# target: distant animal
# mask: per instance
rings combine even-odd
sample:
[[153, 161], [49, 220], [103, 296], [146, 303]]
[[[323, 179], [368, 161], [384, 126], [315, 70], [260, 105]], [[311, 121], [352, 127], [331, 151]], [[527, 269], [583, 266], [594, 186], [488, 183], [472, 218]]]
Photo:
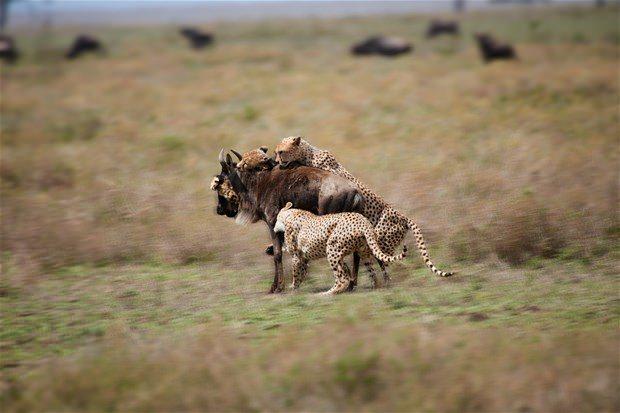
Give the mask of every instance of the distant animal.
[[483, 59], [485, 63], [489, 63], [494, 60], [509, 59], [516, 59], [517, 57], [515, 50], [511, 45], [497, 42], [492, 36], [487, 34], [477, 33], [475, 36]]
[[460, 34], [460, 30], [459, 23], [455, 21], [432, 20], [430, 23], [426, 33], [426, 38], [432, 38], [443, 34], [458, 35]]
[[5, 61], [11, 64], [16, 62], [19, 57], [19, 52], [16, 46], [14, 39], [10, 36], [4, 34], [0, 34], [0, 59]]
[[68, 59], [74, 59], [79, 57], [86, 53], [93, 52], [101, 52], [105, 50], [101, 42], [96, 38], [90, 35], [78, 35], [75, 39], [65, 56]]
[[406, 245], [401, 254], [393, 256], [388, 255], [381, 251], [373, 226], [364, 216], [358, 213], [338, 213], [318, 216], [304, 210], [292, 208], [292, 203], [288, 202], [284, 208], [278, 213], [274, 229], [276, 233], [284, 233], [286, 245], [292, 257], [292, 271], [293, 277], [292, 288], [296, 289], [305, 278], [307, 273], [308, 264], [310, 260], [326, 257], [334, 273], [335, 283], [331, 289], [324, 293], [328, 295], [341, 293], [348, 290], [353, 278], [348, 267], [343, 259], [356, 251], [369, 272], [374, 287], [376, 283], [376, 275], [372, 265], [373, 257], [383, 262], [391, 262], [402, 259], [406, 256]]
[[180, 32], [189, 42], [192, 48], [197, 49], [201, 49], [211, 44], [214, 40], [214, 36], [210, 33], [206, 33], [196, 28], [187, 27], [181, 29]]
[[352, 54], [357, 56], [368, 55], [396, 56], [402, 54], [410, 52], [413, 48], [410, 43], [409, 43], [403, 39], [396, 37], [374, 36], [352, 46], [351, 51]]
[[[282, 255], [283, 234], [276, 234], [274, 230], [278, 213], [290, 200], [298, 207], [319, 215], [341, 212], [360, 212], [363, 208], [364, 200], [360, 191], [350, 181], [331, 173], [315, 168], [300, 166], [285, 169], [278, 167], [273, 159], [266, 157], [259, 163], [249, 168], [239, 169], [228, 154], [224, 157], [222, 150], [219, 157], [221, 168], [220, 174], [215, 176], [211, 182], [211, 189], [217, 193], [218, 198], [217, 213], [232, 218], [242, 224], [262, 221], [267, 224], [273, 244], [274, 278], [269, 293], [280, 292], [284, 290]], [[357, 275], [359, 259], [354, 256], [353, 274]], [[242, 161], [244, 157], [234, 150], [233, 153]], [[259, 149], [251, 152], [255, 155], [257, 151], [264, 152]]]
[[[411, 229], [415, 238], [417, 247], [426, 265], [434, 274], [444, 277], [452, 275], [454, 273], [439, 270], [430, 259], [421, 230], [415, 222], [391, 206], [380, 196], [344, 168], [329, 151], [318, 149], [299, 136], [291, 136], [282, 140], [275, 148], [276, 160], [281, 166], [285, 167], [291, 163], [295, 163], [313, 167], [332, 172], [349, 180], [362, 192], [365, 201], [362, 213], [374, 227], [382, 250], [390, 255], [403, 240]], [[379, 261], [385, 279], [389, 280], [384, 263]]]

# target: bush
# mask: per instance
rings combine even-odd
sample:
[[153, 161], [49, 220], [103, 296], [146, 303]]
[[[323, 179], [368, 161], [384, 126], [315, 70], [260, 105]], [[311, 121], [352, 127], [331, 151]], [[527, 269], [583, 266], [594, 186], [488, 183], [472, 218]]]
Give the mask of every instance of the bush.
[[513, 265], [522, 264], [532, 257], [550, 258], [556, 255], [564, 245], [564, 240], [558, 228], [553, 222], [548, 212], [531, 199], [518, 201], [509, 208], [505, 208], [496, 218], [490, 229], [491, 233], [491, 247], [499, 258]]

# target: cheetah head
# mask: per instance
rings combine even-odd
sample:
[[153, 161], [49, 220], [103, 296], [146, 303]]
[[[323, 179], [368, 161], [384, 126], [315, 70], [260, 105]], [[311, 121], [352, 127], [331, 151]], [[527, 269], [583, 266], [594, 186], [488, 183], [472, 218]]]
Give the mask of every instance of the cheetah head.
[[267, 155], [268, 148], [264, 146], [259, 147], [261, 148], [244, 153], [241, 157], [237, 152], [233, 151], [239, 159], [239, 161], [236, 166], [239, 169], [243, 171], [248, 171], [267, 170], [272, 169], [275, 164], [274, 160]]
[[275, 160], [283, 167], [286, 167], [293, 162], [302, 160], [304, 156], [303, 157], [303, 152], [301, 147], [302, 137], [298, 136], [292, 136], [285, 138], [276, 146], [275, 150], [276, 156]]
[[225, 215], [230, 218], [234, 218], [237, 214], [239, 210], [239, 197], [233, 189], [231, 182], [224, 174], [220, 174], [213, 177], [210, 184], [210, 189], [216, 192], [218, 197], [218, 203], [216, 209], [217, 215]]

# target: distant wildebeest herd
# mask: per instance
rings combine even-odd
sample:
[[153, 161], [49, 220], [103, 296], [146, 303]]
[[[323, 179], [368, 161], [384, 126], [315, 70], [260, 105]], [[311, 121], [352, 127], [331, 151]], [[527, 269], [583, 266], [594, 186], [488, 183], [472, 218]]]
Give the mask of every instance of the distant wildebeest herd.
[[[412, 52], [414, 47], [411, 43], [402, 38], [390, 36], [372, 36], [351, 46], [350, 52], [355, 56], [377, 55], [392, 57], [407, 53]], [[498, 42], [489, 34], [477, 33], [475, 37], [484, 62], [488, 63], [498, 59], [515, 59], [517, 56], [514, 48], [510, 45]], [[103, 53], [105, 49], [104, 44], [94, 36], [87, 34], [79, 34], [74, 40], [65, 54], [66, 59], [75, 59], [85, 54], [94, 52]], [[193, 27], [184, 27], [178, 31], [189, 43], [190, 47], [197, 50], [202, 49], [214, 43], [215, 38], [212, 33], [205, 32]], [[459, 36], [461, 32], [459, 23], [455, 21], [431, 20], [425, 34], [428, 39], [443, 35]], [[15, 41], [10, 35], [0, 34], [0, 59], [8, 63], [15, 63], [20, 55]]]
[[[417, 247], [427, 267], [436, 275], [447, 277], [453, 273], [439, 270], [430, 259], [421, 231], [415, 222], [389, 204], [380, 196], [346, 170], [329, 151], [317, 149], [299, 135], [283, 139], [276, 147], [274, 156], [270, 157], [267, 148], [263, 147], [241, 154], [231, 149], [238, 161], [233, 161], [232, 156], [221, 151], [219, 157], [221, 172], [211, 180], [210, 188], [217, 193], [218, 201], [216, 212], [244, 224], [262, 221], [267, 224], [272, 242], [266, 252], [274, 257], [274, 279], [269, 292], [284, 292], [284, 279], [282, 257], [284, 246], [292, 257], [292, 288], [297, 288], [305, 278], [309, 262], [318, 258], [327, 258], [335, 278], [335, 285], [325, 294], [335, 294], [353, 290], [356, 286], [360, 261], [364, 264], [375, 288], [377, 281], [372, 260], [379, 265], [383, 275], [383, 282], [388, 283], [390, 279], [387, 270], [388, 263], [405, 258], [406, 246], [400, 254], [392, 255], [410, 230], [413, 234]], [[343, 260], [349, 255], [353, 255], [352, 271]]]
[[[404, 39], [398, 37], [388, 36], [373, 36], [351, 46], [351, 54], [358, 56], [371, 55], [377, 55], [391, 57], [411, 52], [414, 48], [412, 44]], [[476, 33], [475, 37], [484, 62], [488, 63], [493, 60], [506, 59], [514, 59], [517, 57], [513, 47], [509, 45], [497, 42], [490, 34]], [[447, 21], [434, 19], [430, 22], [426, 32], [426, 38], [431, 39], [443, 35], [460, 36], [461, 32], [459, 23], [455, 21]]]
[[[68, 60], [75, 59], [89, 53], [104, 53], [106, 49], [102, 41], [95, 37], [89, 34], [80, 34], [75, 37], [64, 56]], [[214, 35], [191, 27], [186, 27], [179, 30], [179, 33], [188, 40], [191, 47], [195, 49], [201, 49], [213, 43], [214, 39]], [[0, 34], [0, 60], [4, 60], [8, 63], [15, 63], [19, 57], [19, 52], [15, 41], [11, 36], [4, 34]]]

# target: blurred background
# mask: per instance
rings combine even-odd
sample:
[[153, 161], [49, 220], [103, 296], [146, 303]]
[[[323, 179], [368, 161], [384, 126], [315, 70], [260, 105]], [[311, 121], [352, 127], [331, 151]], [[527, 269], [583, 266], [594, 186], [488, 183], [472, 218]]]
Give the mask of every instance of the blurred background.
[[[0, 10], [0, 120], [1, 262], [0, 398], [4, 411], [186, 411], [620, 411], [620, 301], [619, 276], [620, 5], [614, 1], [414, 1], [406, 2], [66, 1], [2, 0]], [[317, 260], [300, 292], [266, 295], [272, 279], [272, 259], [262, 252], [270, 239], [263, 223], [243, 227], [215, 213], [216, 195], [208, 189], [211, 178], [220, 171], [217, 155], [222, 147], [244, 152], [266, 144], [270, 150], [288, 135], [301, 135], [319, 148], [328, 149], [350, 171], [421, 225], [436, 265], [459, 273], [449, 279], [433, 278], [415, 253], [391, 267], [392, 286], [373, 290], [363, 270], [357, 291], [327, 300], [314, 294], [331, 286], [333, 275], [326, 264]]]

